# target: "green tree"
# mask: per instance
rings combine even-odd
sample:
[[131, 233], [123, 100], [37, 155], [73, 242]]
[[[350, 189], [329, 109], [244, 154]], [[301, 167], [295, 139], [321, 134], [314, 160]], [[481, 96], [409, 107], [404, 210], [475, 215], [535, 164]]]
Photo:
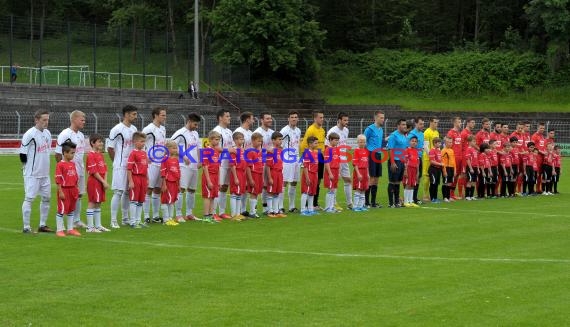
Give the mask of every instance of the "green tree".
[[221, 62], [231, 64], [247, 64], [251, 66], [254, 74], [260, 77], [270, 75], [285, 78], [290, 78], [303, 83], [308, 82], [314, 77], [318, 69], [317, 53], [320, 49], [325, 34], [320, 30], [319, 25], [314, 19], [315, 8], [307, 4], [302, 0], [284, 0], [280, 1], [266, 0], [221, 0], [212, 13], [214, 44], [213, 42], [214, 58]]

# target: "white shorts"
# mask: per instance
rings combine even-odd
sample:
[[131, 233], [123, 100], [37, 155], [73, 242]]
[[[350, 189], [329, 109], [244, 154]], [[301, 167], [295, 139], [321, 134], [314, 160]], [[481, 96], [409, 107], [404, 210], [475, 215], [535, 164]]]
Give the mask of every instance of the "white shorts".
[[197, 186], [198, 174], [198, 169], [196, 168], [189, 168], [188, 166], [182, 165], [181, 168], [181, 172], [180, 187], [184, 189], [187, 189], [196, 190]]
[[348, 163], [341, 163], [340, 166], [340, 176], [344, 178], [349, 178], [351, 177], [349, 165]]
[[300, 178], [300, 163], [296, 162], [294, 163], [284, 163], [283, 166], [283, 181], [286, 182], [298, 182]]
[[43, 198], [47, 199], [51, 199], [51, 182], [49, 177], [39, 177], [41, 178], [30, 176], [32, 177], [24, 177], [25, 197], [29, 199], [35, 199], [39, 194]]
[[86, 179], [84, 175], [78, 175], [78, 182], [79, 194], [81, 195], [86, 194]]
[[112, 184], [111, 189], [114, 190], [128, 191], [128, 186], [127, 169], [122, 167], [118, 168], [114, 168], [113, 171], [112, 180]]
[[219, 184], [220, 186], [225, 185], [229, 185], [229, 167], [220, 167], [219, 182]]
[[161, 168], [160, 166], [152, 164], [148, 166], [148, 188], [160, 188], [162, 185], [161, 172]]

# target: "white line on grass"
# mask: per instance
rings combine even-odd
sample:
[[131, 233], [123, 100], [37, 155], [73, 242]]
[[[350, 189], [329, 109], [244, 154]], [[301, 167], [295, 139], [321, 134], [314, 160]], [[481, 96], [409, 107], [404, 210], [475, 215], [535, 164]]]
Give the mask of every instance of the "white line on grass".
[[523, 215], [530, 215], [540, 217], [559, 217], [570, 218], [570, 215], [545, 214], [541, 213], [527, 212], [514, 212], [510, 211], [488, 210], [471, 210], [467, 209], [447, 208], [425, 207], [420, 207], [423, 209], [432, 210], [459, 211], [463, 212], [480, 213], [502, 214]]
[[[303, 251], [298, 251], [274, 249], [260, 249], [240, 248], [192, 245], [155, 242], [133, 241], [101, 238], [78, 238], [78, 240], [84, 240], [135, 245], [151, 246], [165, 248], [181, 248], [233, 252], [263, 254], [274, 254], [297, 255], [344, 258], [359, 258], [382, 259], [407, 260], [412, 261], [437, 261], [460, 262], [508, 263], [545, 263], [570, 264], [570, 259], [534, 258], [487, 258], [465, 257], [447, 257], [411, 256], [380, 254], [339, 253]], [[1, 231], [16, 233], [22, 232], [18, 230], [0, 227]]]

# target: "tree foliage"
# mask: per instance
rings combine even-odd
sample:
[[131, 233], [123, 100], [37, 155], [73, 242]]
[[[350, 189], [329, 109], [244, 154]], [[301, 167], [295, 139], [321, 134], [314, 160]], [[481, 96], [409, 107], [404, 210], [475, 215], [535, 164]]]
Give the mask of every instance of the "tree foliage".
[[313, 77], [317, 69], [316, 55], [320, 49], [324, 34], [319, 28], [319, 24], [313, 19], [314, 9], [300, 0], [284, 0], [280, 1], [264, 0], [221, 0], [212, 14], [214, 44], [213, 45], [217, 60], [225, 63], [250, 65], [256, 74], [263, 75], [275, 74], [284, 77], [292, 77], [301, 81], [308, 81]]

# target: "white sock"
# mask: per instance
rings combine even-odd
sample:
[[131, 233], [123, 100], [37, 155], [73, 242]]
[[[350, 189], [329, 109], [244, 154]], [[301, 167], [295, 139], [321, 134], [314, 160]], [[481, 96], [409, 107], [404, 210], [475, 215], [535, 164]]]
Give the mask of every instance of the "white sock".
[[174, 217], [175, 209], [175, 208], [174, 204], [168, 204], [167, 207], [168, 216], [170, 217]]
[[267, 204], [267, 208], [266, 206], [265, 210], [270, 213], [274, 213], [273, 210], [273, 203], [275, 199], [275, 197], [271, 194], [267, 194], [266, 198]]
[[137, 202], [133, 202], [135, 201], [131, 202], [130, 201], [129, 214], [130, 220], [130, 224], [133, 225], [138, 223], [136, 220], [137, 206]]
[[151, 198], [149, 194], [146, 194], [145, 196], [145, 200], [143, 204], [143, 208], [144, 218], [150, 218], [151, 200]]
[[141, 203], [137, 203], [136, 214], [136, 215], [135, 221], [138, 223], [142, 223], [141, 219], [142, 215], [142, 213], [143, 207], [142, 209], [143, 204]]
[[[290, 184], [289, 183], [288, 193], [289, 205], [289, 209], [291, 209], [295, 208], [296, 187], [296, 185], [294, 186]], [[301, 208], [303, 208], [303, 205], [301, 205]]]
[[308, 195], [308, 210], [310, 211], [314, 211], [314, 204], [313, 206], [314, 196], [312, 195]]
[[360, 194], [361, 193], [357, 190], [355, 190], [354, 193], [353, 207], [355, 208], [359, 208]]
[[168, 221], [166, 220], [173, 218], [170, 215], [168, 205], [166, 204], [162, 204], [161, 207], [163, 214], [163, 221]]
[[117, 217], [120, 205], [121, 205], [122, 193], [122, 191], [114, 191], [111, 201], [111, 221], [113, 222], [117, 222]]
[[236, 195], [236, 214], [239, 215], [243, 212], [242, 203], [242, 196], [244, 195]]
[[31, 201], [30, 201], [26, 199], [23, 202], [22, 206], [23, 222], [24, 228], [31, 228], [30, 222], [31, 210]]
[[255, 198], [250, 198], [250, 209], [249, 214], [251, 215], [256, 214], [256, 210], [257, 202], [258, 202], [257, 197]]
[[308, 195], [306, 193], [302, 193], [301, 198], [301, 211], [306, 211], [308, 210], [307, 205]]
[[226, 192], [219, 192], [218, 200], [219, 212], [220, 215], [225, 213], [226, 207], [226, 203], [227, 199], [226, 196]]
[[195, 192], [187, 191], [186, 194], [186, 215], [192, 215], [193, 213], [193, 209], [195, 205]]
[[42, 198], [40, 204], [40, 226], [45, 226], [47, 222], [50, 206], [50, 199], [46, 199]]
[[65, 229], [64, 225], [63, 216], [62, 214], [56, 214], [56, 228], [57, 232], [64, 231]]
[[332, 207], [334, 210], [334, 206], [337, 204], [336, 199], [337, 201], [336, 194], [337, 189], [332, 189], [332, 201], [333, 205]]
[[76, 207], [74, 213], [74, 222], [79, 222], [81, 219], [82, 198], [81, 196], [77, 199], [76, 203]]
[[263, 213], [266, 213], [268, 209], [267, 198], [268, 198], [268, 194], [265, 188], [262, 191], [261, 200], [262, 198], [262, 204], [264, 205], [262, 211], [263, 209]]
[[282, 203], [282, 198], [283, 200], [282, 194], [284, 193], [280, 193], [274, 197], [273, 204], [273, 210], [275, 214], [279, 213], [279, 210], [283, 207], [279, 204]]
[[331, 205], [332, 198], [332, 194], [330, 190], [327, 190], [327, 192], [325, 198], [325, 210], [326, 210], [330, 209], [333, 205], [332, 203]]
[[278, 198], [277, 205], [279, 209], [283, 209], [284, 207], [284, 195], [285, 187], [283, 187], [281, 191], [283, 191], [278, 194]]
[[94, 226], [94, 209], [90, 208], [87, 208], [86, 212], [87, 226], [89, 228], [95, 227]]
[[157, 217], [159, 217], [160, 213], [160, 194], [152, 193], [151, 197], [152, 213], [152, 218]]
[[[183, 192], [179, 192], [178, 195], [177, 200], [175, 204], [176, 210], [176, 216], [182, 216], [182, 210], [184, 193]], [[169, 217], [172, 218], [174, 217]], [[188, 207], [188, 204], [187, 205]]]
[[242, 194], [241, 197], [241, 207], [240, 211], [242, 212], [246, 212], [247, 210], [247, 198], [248, 200], [247, 194]]
[[238, 200], [237, 195], [231, 194], [230, 197], [230, 214], [233, 218], [236, 214], [237, 206], [237, 202]]
[[74, 229], [74, 220], [73, 213], [71, 213], [67, 215], [67, 230], [69, 231]]
[[129, 211], [130, 205], [130, 201], [129, 192], [125, 192], [122, 196], [122, 217], [123, 221], [127, 222], [131, 221], [129, 219], [130, 209]]
[[102, 227], [101, 222], [101, 209], [99, 208], [95, 208], [94, 210], [93, 208], [94, 214], [94, 219], [95, 227]]
[[350, 183], [345, 183], [344, 186], [344, 191], [347, 205], [349, 205], [353, 204], [352, 197], [352, 184]]

